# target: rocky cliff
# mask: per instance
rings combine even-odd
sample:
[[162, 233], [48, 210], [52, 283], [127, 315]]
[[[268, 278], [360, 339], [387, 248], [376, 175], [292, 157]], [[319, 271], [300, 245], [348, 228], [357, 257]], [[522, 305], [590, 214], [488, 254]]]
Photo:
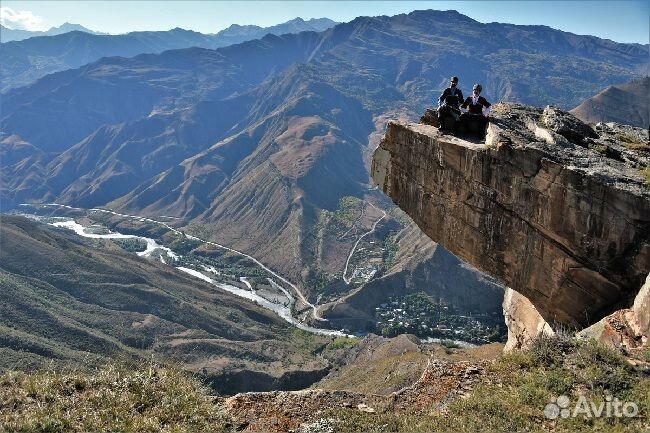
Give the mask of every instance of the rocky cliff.
[[475, 142], [440, 133], [436, 128], [421, 124], [389, 123], [385, 136], [374, 155], [372, 169], [373, 180], [401, 208], [406, 211], [429, 237], [471, 264], [496, 278], [529, 300], [541, 317], [552, 325], [585, 328], [615, 311], [630, 306], [650, 271], [650, 189], [649, 182], [650, 152], [647, 130], [615, 124], [589, 126], [567, 113], [551, 107], [541, 109], [513, 104], [496, 104], [485, 142]]

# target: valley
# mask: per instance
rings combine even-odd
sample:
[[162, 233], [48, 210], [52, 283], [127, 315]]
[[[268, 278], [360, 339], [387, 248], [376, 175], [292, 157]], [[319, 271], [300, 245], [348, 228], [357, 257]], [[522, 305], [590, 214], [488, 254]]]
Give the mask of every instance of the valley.
[[[148, 232], [156, 232], [161, 238], [166, 240], [172, 248], [160, 245], [154, 239], [142, 236], [117, 233], [95, 224], [85, 227], [69, 218], [53, 216], [56, 212], [48, 212], [49, 216], [41, 217], [30, 214], [20, 214], [52, 226], [70, 229], [80, 236], [100, 241], [93, 244], [98, 248], [108, 248], [101, 240], [122, 241], [144, 241], [144, 251], [137, 251], [133, 243], [117, 244], [126, 251], [135, 251], [138, 256], [160, 261], [232, 294], [251, 301], [273, 312], [291, 324], [307, 332], [324, 335], [346, 335], [341, 332], [310, 327], [295, 319], [292, 315], [296, 305], [295, 295], [315, 313], [316, 307], [306, 302], [304, 296], [297, 287], [259, 262], [253, 257], [230, 248], [189, 235], [172, 227], [167, 223], [131, 215], [120, 214], [102, 209], [94, 209], [86, 210], [63, 205], [49, 204], [39, 208], [58, 208], [81, 215], [81, 220], [94, 221], [93, 214], [105, 213], [115, 217], [135, 220], [147, 224], [139, 229]], [[295, 292], [289, 292], [270, 277], [276, 278]], [[161, 233], [156, 226], [161, 226], [169, 231]]]
[[[134, 250], [133, 239], [85, 238], [64, 227], [56, 227], [17, 216], [0, 215], [0, 288], [1, 370], [30, 370], [43, 368], [88, 370], [112, 360], [128, 363], [150, 358], [175, 363], [201, 376], [217, 392], [227, 394], [256, 389], [298, 389], [309, 385], [329, 372], [330, 361], [318, 355], [319, 349], [332, 338], [302, 331], [266, 308], [160, 261], [159, 257], [147, 259], [125, 250], [115, 242], [126, 242], [127, 250]], [[59, 216], [49, 222], [66, 224]], [[112, 235], [104, 229], [97, 236]], [[154, 256], [164, 250], [159, 248], [151, 252]], [[92, 225], [88, 219], [79, 219], [85, 224]], [[172, 261], [165, 250], [165, 260]]]
[[[105, 207], [119, 213], [150, 218], [166, 215], [171, 225], [191, 235], [248, 254], [296, 286], [297, 316], [328, 319], [335, 329], [375, 329], [374, 309], [401, 290], [426, 292], [460, 308], [459, 315], [500, 312], [503, 289], [428, 241], [409, 219], [370, 186], [369, 165], [372, 152], [378, 145], [387, 118], [413, 118], [435, 100], [451, 69], [466, 70], [461, 86], [483, 81], [491, 100], [504, 99], [573, 107], [607, 83], [629, 79], [648, 63], [644, 46], [580, 37], [548, 28], [479, 23], [453, 11], [418, 11], [392, 17], [361, 17], [323, 31], [276, 35], [216, 49], [187, 48], [127, 57], [110, 57], [43, 77], [34, 84], [5, 91], [0, 126], [0, 199], [5, 211], [24, 203], [58, 203], [83, 208]], [[551, 37], [563, 42], [556, 47], [543, 43]], [[471, 59], [478, 54], [490, 60], [476, 64]], [[544, 67], [551, 60], [558, 66], [552, 70]], [[486, 40], [475, 36], [486, 32], [492, 36]], [[132, 232], [109, 226], [126, 235]]]
[[[167, 217], [151, 218], [124, 214], [100, 208], [86, 209], [56, 204], [34, 205], [21, 205], [22, 215], [56, 227], [69, 229], [82, 237], [91, 239], [93, 247], [102, 249], [118, 247], [128, 252], [135, 252], [138, 256], [166, 264], [241, 298], [251, 301], [275, 314], [292, 325], [306, 332], [327, 336], [366, 335], [368, 328], [351, 326], [333, 330], [328, 318], [323, 318], [319, 312], [322, 305], [338, 301], [389, 268], [395, 254], [395, 241], [397, 230], [403, 230], [406, 219], [399, 222], [371, 203], [349, 197], [341, 200], [340, 208], [336, 213], [322, 215], [323, 223], [319, 228], [320, 242], [328, 252], [333, 250], [334, 244], [347, 238], [349, 243], [353, 242], [343, 268], [328, 261], [341, 255], [325, 255], [309, 270], [319, 276], [313, 279], [314, 287], [298, 286], [266, 266], [253, 256], [217, 243], [206, 240], [189, 233], [199, 234], [201, 230], [193, 226], [183, 227], [181, 221]], [[375, 314], [376, 325], [372, 330], [385, 335], [393, 336], [403, 332], [409, 332], [421, 337], [475, 342], [503, 341], [502, 318], [497, 310], [491, 314], [496, 320], [489, 321], [483, 332], [493, 337], [478, 339], [475, 328], [472, 334], [467, 333], [468, 320], [452, 306], [445, 316], [450, 320], [448, 326], [430, 326], [431, 317], [420, 311], [403, 323], [384, 318], [389, 313]], [[426, 295], [422, 293], [401, 298], [403, 308], [418, 309]], [[374, 310], [382, 310], [388, 304], [382, 304]], [[316, 298], [315, 303], [309, 302], [308, 297]], [[117, 230], [130, 232], [125, 235]], [[402, 319], [401, 314], [394, 318]]]

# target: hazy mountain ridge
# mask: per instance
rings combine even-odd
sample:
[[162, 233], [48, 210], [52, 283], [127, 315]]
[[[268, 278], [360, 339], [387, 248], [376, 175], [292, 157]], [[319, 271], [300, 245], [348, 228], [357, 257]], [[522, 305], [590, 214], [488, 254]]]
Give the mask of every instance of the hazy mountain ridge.
[[271, 34], [280, 35], [290, 33], [298, 33], [304, 31], [311, 31], [320, 32], [332, 27], [338, 23], [327, 18], [324, 18], [304, 20], [299, 17], [280, 24], [268, 27], [262, 27], [254, 25], [242, 25], [234, 24], [216, 33], [215, 37], [222, 46], [240, 43], [249, 40], [262, 38], [267, 34]]
[[53, 27], [45, 31], [34, 31], [18, 29], [12, 29], [8, 27], [0, 25], [0, 43], [4, 43], [14, 41], [21, 41], [32, 37], [45, 36], [53, 36], [74, 31], [78, 31], [98, 35], [104, 35], [108, 34], [91, 30], [79, 24], [73, 24], [67, 22], [57, 27]]
[[76, 68], [95, 61], [103, 57], [131, 57], [146, 53], [161, 53], [168, 50], [195, 47], [213, 49], [261, 38], [268, 34], [278, 35], [308, 31], [323, 31], [337, 23], [324, 18], [305, 21], [297, 17], [296, 19], [270, 27], [246, 26], [234, 25], [215, 34], [208, 34], [177, 28], [167, 31], [141, 31], [118, 35], [94, 34], [73, 28], [55, 36], [33, 37], [29, 39], [0, 45], [0, 55], [4, 58], [0, 73], [0, 92], [5, 92], [12, 88], [28, 85], [48, 74], [68, 69]]

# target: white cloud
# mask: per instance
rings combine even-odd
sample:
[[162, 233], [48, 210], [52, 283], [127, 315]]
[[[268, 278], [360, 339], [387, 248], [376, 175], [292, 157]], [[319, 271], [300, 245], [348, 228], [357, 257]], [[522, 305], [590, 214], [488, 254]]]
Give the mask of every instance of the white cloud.
[[30, 11], [23, 10], [21, 11], [16, 11], [8, 7], [0, 7], [0, 24], [9, 28], [33, 31], [46, 30], [43, 25], [43, 19], [40, 17], [35, 15]]

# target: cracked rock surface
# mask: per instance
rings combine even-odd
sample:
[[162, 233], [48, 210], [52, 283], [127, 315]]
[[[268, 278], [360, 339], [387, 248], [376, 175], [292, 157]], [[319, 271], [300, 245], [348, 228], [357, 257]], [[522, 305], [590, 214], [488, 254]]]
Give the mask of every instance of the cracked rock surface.
[[570, 114], [553, 107], [544, 109], [504, 103], [495, 104], [485, 143], [472, 142], [441, 133], [434, 127], [420, 124], [391, 122], [373, 158], [372, 174], [375, 182], [402, 209], [407, 212], [427, 235], [450, 251], [528, 298], [546, 321], [581, 329], [622, 308], [630, 306], [650, 270], [650, 198], [649, 179], [650, 153], [647, 130], [616, 124], [587, 125]]

